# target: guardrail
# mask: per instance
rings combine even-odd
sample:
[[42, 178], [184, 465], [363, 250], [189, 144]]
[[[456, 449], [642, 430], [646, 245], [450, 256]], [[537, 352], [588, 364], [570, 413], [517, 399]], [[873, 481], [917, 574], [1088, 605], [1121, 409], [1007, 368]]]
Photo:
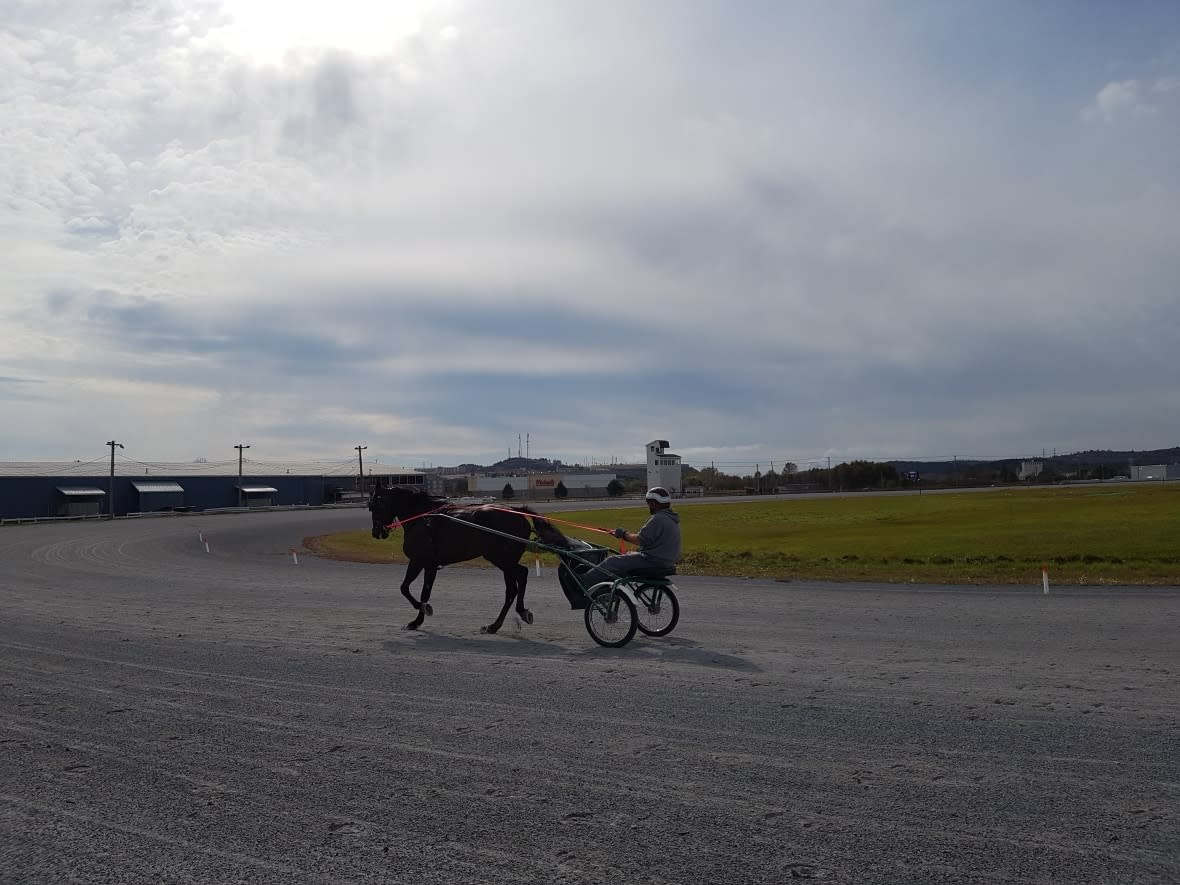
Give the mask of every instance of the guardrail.
[[[136, 512], [116, 515], [114, 519], [174, 518], [209, 515], [283, 511], [313, 510], [358, 509], [367, 506], [367, 502], [312, 505], [307, 504], [291, 505], [274, 505], [262, 507], [244, 507], [210, 508], [202, 510]], [[46, 523], [60, 523], [94, 521], [111, 521], [111, 516], [104, 514], [86, 515], [0, 518], [0, 526], [7, 525]]]

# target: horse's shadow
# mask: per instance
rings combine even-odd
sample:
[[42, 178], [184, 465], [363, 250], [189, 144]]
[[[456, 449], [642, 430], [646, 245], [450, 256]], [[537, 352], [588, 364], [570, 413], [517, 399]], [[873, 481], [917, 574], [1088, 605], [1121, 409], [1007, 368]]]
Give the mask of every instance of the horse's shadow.
[[623, 648], [610, 648], [597, 645], [588, 639], [586, 645], [571, 646], [567, 640], [537, 638], [513, 632], [467, 635], [418, 630], [406, 632], [404, 636], [383, 641], [382, 646], [390, 654], [401, 654], [414, 650], [461, 653], [525, 659], [540, 658], [587, 660], [636, 660], [642, 663], [680, 663], [703, 667], [755, 673], [763, 669], [747, 659], [704, 646], [692, 640], [678, 637], [650, 638], [638, 635]]
[[477, 634], [467, 635], [448, 633], [438, 633], [428, 629], [406, 631], [402, 636], [385, 640], [381, 647], [393, 654], [400, 654], [415, 650], [529, 658], [534, 657], [560, 657], [565, 650], [555, 643], [530, 638], [518, 633]]
[[631, 650], [650, 662], [669, 663], [682, 663], [696, 666], [754, 673], [761, 672], [762, 668], [748, 659], [736, 655], [724, 653], [691, 640], [673, 637], [665, 638], [650, 638], [637, 636], [623, 651]]

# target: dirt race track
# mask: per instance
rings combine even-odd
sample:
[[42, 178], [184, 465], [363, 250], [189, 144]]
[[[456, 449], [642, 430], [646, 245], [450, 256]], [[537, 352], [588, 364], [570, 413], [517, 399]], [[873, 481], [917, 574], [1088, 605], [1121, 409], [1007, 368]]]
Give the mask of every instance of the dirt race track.
[[549, 571], [531, 577], [528, 599], [537, 623], [479, 635], [503, 598], [499, 572], [454, 568], [441, 572], [424, 631], [405, 632], [412, 611], [396, 591], [402, 568], [331, 562], [289, 552], [306, 536], [368, 525], [366, 511], [237, 514], [0, 528], [0, 883], [60, 883], [783, 883], [807, 878], [832, 883], [1180, 883], [1180, 590], [1071, 588], [969, 589], [835, 585], [682, 578], [682, 620], [673, 635], [609, 650], [594, 645]]

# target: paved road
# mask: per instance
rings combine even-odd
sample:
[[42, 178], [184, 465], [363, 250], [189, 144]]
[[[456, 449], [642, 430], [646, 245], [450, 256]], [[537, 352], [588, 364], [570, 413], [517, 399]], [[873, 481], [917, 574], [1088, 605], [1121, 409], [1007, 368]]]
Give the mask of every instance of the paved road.
[[482, 636], [502, 594], [498, 573], [455, 567], [439, 575], [435, 615], [418, 634], [400, 629], [412, 613], [396, 593], [401, 568], [329, 562], [289, 552], [307, 536], [366, 524], [364, 511], [256, 513], [0, 529], [0, 883], [782, 883], [806, 878], [833, 883], [1174, 883], [1180, 880], [1180, 591], [903, 588], [682, 578], [684, 615], [674, 635], [609, 651], [593, 645], [550, 573], [531, 579], [529, 598], [537, 623]]

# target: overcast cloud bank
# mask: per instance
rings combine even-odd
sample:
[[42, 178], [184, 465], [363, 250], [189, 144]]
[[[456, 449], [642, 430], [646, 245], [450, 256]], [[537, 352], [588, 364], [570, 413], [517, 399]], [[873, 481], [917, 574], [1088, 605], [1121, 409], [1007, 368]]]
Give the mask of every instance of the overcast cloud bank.
[[534, 458], [639, 460], [648, 439], [665, 438], [690, 463], [822, 458], [994, 457], [1096, 448], [1143, 449], [1175, 444], [1180, 316], [1180, 7], [1173, 3], [551, 3], [409, 4], [368, 19], [361, 3], [336, 2], [326, 11], [287, 3], [10, 2], [0, 44], [0, 422], [0, 460], [96, 457], [111, 437], [145, 460], [223, 459], [242, 441], [260, 458], [346, 458], [356, 443], [393, 464], [488, 462], [506, 456], [527, 433]]

